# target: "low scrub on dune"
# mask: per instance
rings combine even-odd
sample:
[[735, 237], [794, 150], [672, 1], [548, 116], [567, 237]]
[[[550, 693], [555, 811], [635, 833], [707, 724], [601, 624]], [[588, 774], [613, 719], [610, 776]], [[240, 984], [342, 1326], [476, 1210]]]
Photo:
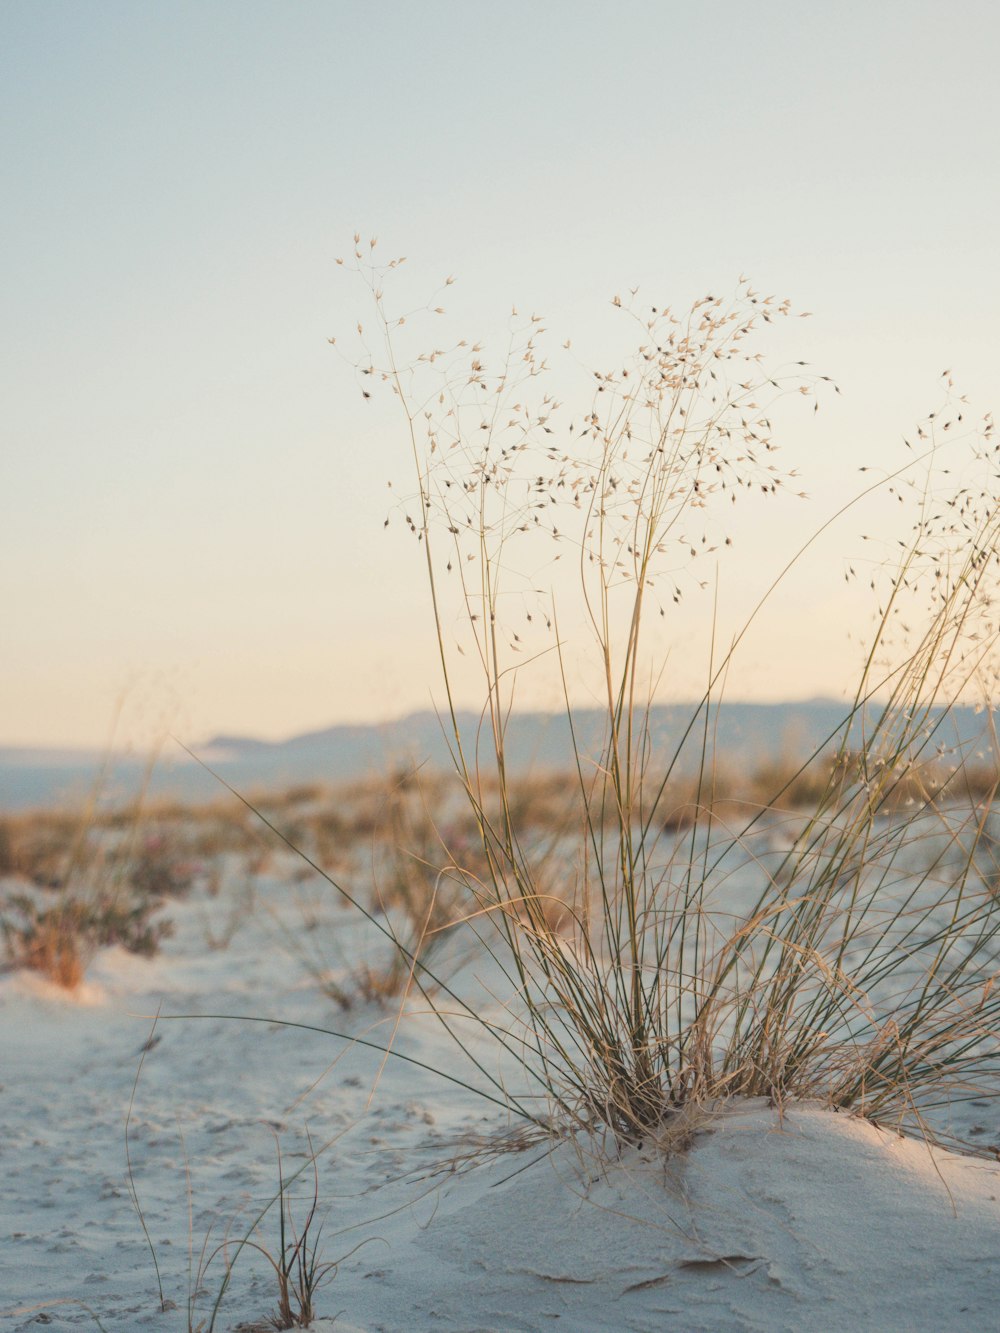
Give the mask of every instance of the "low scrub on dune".
[[198, 868], [164, 825], [151, 822], [135, 810], [98, 813], [92, 809], [81, 814], [42, 811], [6, 819], [3, 844], [8, 885], [0, 894], [0, 928], [8, 966], [35, 970], [65, 989], [76, 989], [83, 980], [89, 961], [100, 948], [118, 945], [133, 953], [151, 957], [171, 931], [171, 923], [159, 914], [166, 900], [188, 893]]

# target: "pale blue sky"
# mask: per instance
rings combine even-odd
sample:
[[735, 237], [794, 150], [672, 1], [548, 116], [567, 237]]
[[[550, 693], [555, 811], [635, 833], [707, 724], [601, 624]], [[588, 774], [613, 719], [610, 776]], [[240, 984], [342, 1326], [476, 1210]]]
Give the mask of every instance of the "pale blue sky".
[[[891, 463], [900, 434], [937, 401], [937, 377], [946, 365], [982, 410], [998, 404], [1000, 133], [994, 95], [1000, 16], [992, 3], [883, 3], [391, 3], [96, 3], [8, 0], [0, 10], [0, 116], [4, 186], [0, 570], [6, 643], [0, 664], [0, 743], [100, 742], [116, 698], [127, 691], [136, 738], [167, 718], [192, 739], [225, 729], [275, 736], [340, 720], [375, 719], [426, 706], [436, 683], [425, 595], [404, 534], [384, 529], [387, 478], [406, 484], [406, 450], [388, 415], [367, 414], [325, 339], [353, 322], [357, 302], [333, 263], [356, 227], [409, 259], [415, 284], [458, 274], [452, 306], [471, 334], [495, 326], [513, 302], [546, 312], [553, 330], [600, 356], [609, 296], [631, 285], [679, 305], [708, 288], [731, 287], [741, 272], [815, 313], [777, 341], [839, 379], [844, 396], [812, 426], [793, 422], [788, 452], [799, 451], [812, 508], [786, 516], [788, 541], [817, 523], [856, 485], [859, 462]], [[840, 561], [857, 534], [849, 523], [796, 585], [750, 651], [737, 694], [787, 698], [835, 691], [845, 682], [858, 603], [843, 600]], [[729, 592], [737, 605], [780, 562], [773, 521], [748, 528]]]

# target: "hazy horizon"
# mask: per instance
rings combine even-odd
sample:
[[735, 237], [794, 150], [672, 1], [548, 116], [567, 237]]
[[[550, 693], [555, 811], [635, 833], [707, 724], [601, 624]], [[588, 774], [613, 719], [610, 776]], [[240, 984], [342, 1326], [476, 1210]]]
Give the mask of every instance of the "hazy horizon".
[[[58, 806], [85, 808], [89, 802], [123, 806], [138, 798], [197, 802], [218, 798], [227, 785], [242, 793], [278, 792], [370, 780], [383, 781], [402, 771], [453, 773], [453, 757], [447, 739], [447, 721], [428, 710], [377, 723], [341, 724], [270, 741], [250, 735], [203, 737], [186, 750], [169, 739], [151, 750], [0, 748], [0, 803], [9, 811]], [[818, 700], [765, 704], [727, 701], [712, 710], [711, 729], [715, 760], [730, 774], [765, 774], [772, 766], [796, 768], [812, 755], [842, 744], [854, 749], [863, 745], [865, 722], [836, 700]], [[606, 741], [607, 715], [600, 707], [576, 712], [570, 729], [565, 713], [518, 713], [510, 719], [505, 735], [505, 768], [518, 776], [559, 773], [570, 777], [577, 752], [597, 760]], [[930, 720], [935, 761], [947, 764], [960, 754], [978, 771], [996, 764], [990, 719], [971, 706], [935, 710]], [[702, 730], [690, 726], [697, 704], [654, 706], [643, 718], [652, 754], [668, 761], [676, 777], [690, 776], [699, 764]], [[476, 714], [459, 713], [458, 720], [468, 744], [476, 747], [480, 761], [489, 766], [489, 737], [477, 737]]]
[[[256, 731], [214, 732], [191, 738], [194, 748], [233, 742], [246, 742], [268, 746], [280, 746], [341, 729], [390, 730], [399, 724], [418, 719], [442, 717], [441, 713], [429, 708], [416, 708], [398, 714], [324, 723], [291, 732], [268, 735]], [[0, 753], [34, 752], [92, 757], [112, 750], [118, 753], [129, 752], [141, 760], [144, 752], [127, 743], [121, 746], [56, 744], [33, 745], [0, 740]], [[771, 700], [725, 699], [722, 704], [728, 708], [756, 707], [779, 710], [802, 708], [840, 708], [843, 702], [829, 696], [812, 696], [808, 698]], [[565, 717], [565, 709], [524, 709], [521, 715], [559, 720]], [[696, 700], [657, 701], [653, 708], [693, 710], [699, 706]], [[165, 732], [153, 745], [162, 744], [169, 749], [173, 747], [173, 737]], [[601, 715], [602, 711], [597, 705], [590, 705], [580, 711]], [[478, 710], [463, 708], [458, 711], [464, 716], [477, 715]], [[174, 757], [183, 760], [183, 752], [178, 749]]]

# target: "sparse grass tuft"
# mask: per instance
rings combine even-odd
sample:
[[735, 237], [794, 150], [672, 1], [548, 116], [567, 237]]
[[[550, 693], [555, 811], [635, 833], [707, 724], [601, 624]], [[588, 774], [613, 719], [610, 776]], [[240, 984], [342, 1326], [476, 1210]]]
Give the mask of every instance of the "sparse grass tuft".
[[339, 1262], [321, 1260], [320, 1255], [320, 1240], [323, 1223], [316, 1221], [319, 1202], [319, 1183], [316, 1162], [313, 1154], [313, 1192], [304, 1216], [297, 1225], [292, 1215], [292, 1202], [286, 1189], [279, 1147], [278, 1158], [279, 1182], [279, 1236], [277, 1252], [273, 1255], [262, 1246], [258, 1247], [272, 1265], [278, 1284], [278, 1308], [269, 1321], [276, 1331], [310, 1327], [317, 1314], [315, 1303], [319, 1288], [335, 1276]]

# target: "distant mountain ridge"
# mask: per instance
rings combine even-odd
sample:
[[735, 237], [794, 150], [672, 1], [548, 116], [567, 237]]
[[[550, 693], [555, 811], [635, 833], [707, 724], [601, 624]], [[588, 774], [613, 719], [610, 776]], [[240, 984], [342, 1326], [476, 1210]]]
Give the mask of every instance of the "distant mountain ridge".
[[[252, 759], [269, 766], [323, 760], [345, 777], [358, 770], [358, 764], [380, 767], [391, 761], [442, 764], [449, 762], [444, 721], [432, 711], [421, 711], [383, 725], [341, 724], [270, 743], [253, 737], [215, 736], [206, 747], [228, 763]], [[810, 750], [822, 744], [844, 722], [845, 706], [830, 700], [814, 700], [803, 703], [773, 704], [724, 703], [711, 714], [720, 751], [778, 757], [784, 748], [797, 753], [807, 744]], [[512, 715], [505, 736], [506, 757], [516, 771], [530, 767], [565, 768], [573, 761], [573, 744], [569, 722], [564, 713], [526, 712]], [[649, 714], [651, 739], [656, 748], [676, 747], [694, 718], [697, 704], [654, 705]], [[597, 708], [575, 710], [572, 724], [581, 750], [596, 755], [604, 738], [605, 712]], [[474, 738], [481, 719], [467, 709], [457, 715], [467, 745]]]
[[[446, 767], [451, 763], [441, 719], [429, 710], [381, 724], [340, 724], [277, 741], [220, 734], [194, 750], [216, 774], [241, 792], [251, 792], [309, 782], [340, 782], [415, 765]], [[848, 706], [825, 698], [806, 701], [774, 704], [725, 702], [712, 710], [711, 727], [717, 755], [730, 767], [756, 767], [783, 758], [803, 759], [840, 733]], [[141, 789], [148, 763], [144, 757], [106, 756], [98, 752], [0, 746], [0, 810], [81, 801], [93, 788], [106, 768], [103, 799], [124, 801]], [[565, 714], [534, 712], [512, 716], [506, 735], [506, 756], [511, 771], [569, 768], [574, 757], [570, 729]], [[689, 729], [676, 772], [690, 771], [697, 765], [704, 725], [704, 713], [692, 725], [696, 704], [654, 705], [648, 718], [655, 765], [664, 767]], [[158, 762], [150, 784], [150, 795], [200, 803], [218, 797], [224, 789], [213, 774], [178, 751]], [[969, 707], [955, 707], [941, 731], [940, 743], [971, 745], [987, 729], [989, 718]], [[604, 738], [604, 713], [596, 708], [574, 712], [575, 737], [582, 752], [597, 756]], [[469, 754], [480, 717], [464, 710], [459, 716]], [[851, 741], [861, 738], [860, 720]]]

